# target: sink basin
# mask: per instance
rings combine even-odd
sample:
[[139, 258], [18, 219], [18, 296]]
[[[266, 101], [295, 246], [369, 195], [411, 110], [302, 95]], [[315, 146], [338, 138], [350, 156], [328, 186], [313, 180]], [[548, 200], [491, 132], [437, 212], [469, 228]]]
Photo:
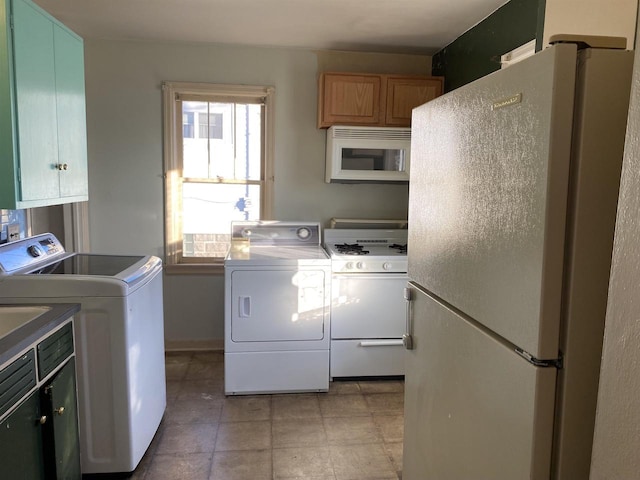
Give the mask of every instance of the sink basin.
[[39, 306], [0, 306], [0, 339], [23, 325], [52, 309], [51, 307]]

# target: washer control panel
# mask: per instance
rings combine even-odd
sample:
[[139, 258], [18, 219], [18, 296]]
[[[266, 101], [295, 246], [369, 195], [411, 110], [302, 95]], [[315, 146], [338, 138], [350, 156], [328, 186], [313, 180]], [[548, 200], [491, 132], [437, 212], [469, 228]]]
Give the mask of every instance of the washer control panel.
[[0, 245], [0, 275], [5, 275], [16, 271], [20, 271], [43, 262], [54, 261], [60, 257], [64, 257], [66, 253], [62, 245], [56, 237], [50, 233], [45, 233], [6, 244]]

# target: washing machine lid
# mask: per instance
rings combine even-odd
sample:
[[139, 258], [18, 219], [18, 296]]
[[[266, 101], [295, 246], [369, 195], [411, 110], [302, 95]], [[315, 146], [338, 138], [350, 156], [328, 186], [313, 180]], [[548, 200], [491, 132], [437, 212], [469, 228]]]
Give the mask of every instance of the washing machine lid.
[[107, 296], [112, 295], [128, 295], [162, 271], [162, 261], [156, 256], [124, 255], [107, 255], [66, 252], [54, 235], [46, 233], [0, 246], [0, 282], [2, 286], [1, 296], [9, 296], [24, 297], [30, 291], [37, 292], [37, 296], [48, 297], [76, 295]]
[[76, 275], [99, 276], [116, 276], [145, 259], [145, 256], [126, 256], [110, 255], [88, 254], [75, 254], [62, 260], [27, 273], [32, 274]]

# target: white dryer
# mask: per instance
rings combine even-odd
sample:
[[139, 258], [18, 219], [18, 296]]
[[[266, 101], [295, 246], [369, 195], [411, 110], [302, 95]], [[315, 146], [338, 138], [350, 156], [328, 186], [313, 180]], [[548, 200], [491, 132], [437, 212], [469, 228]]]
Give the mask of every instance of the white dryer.
[[329, 384], [330, 302], [331, 261], [320, 245], [320, 225], [316, 223], [262, 221], [258, 222], [232, 222], [232, 245], [225, 261], [225, 391], [227, 395], [290, 392], [327, 391]]

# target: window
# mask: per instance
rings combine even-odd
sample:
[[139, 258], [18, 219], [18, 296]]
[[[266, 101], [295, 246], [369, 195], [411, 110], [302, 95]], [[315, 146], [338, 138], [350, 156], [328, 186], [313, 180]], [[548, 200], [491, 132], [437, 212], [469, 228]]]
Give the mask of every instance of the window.
[[[199, 113], [198, 117], [199, 119], [199, 138], [222, 139], [223, 125], [223, 113]], [[209, 107], [225, 109], [225, 107], [229, 107], [231, 104], [211, 104], [207, 102], [191, 102], [190, 108]]]
[[194, 138], [194, 116], [192, 112], [188, 112], [183, 114], [183, 138]]
[[274, 87], [261, 87], [167, 82], [163, 84], [165, 183], [165, 238], [167, 271], [215, 271], [220, 270], [230, 242], [231, 222], [235, 220], [254, 220], [270, 218], [273, 178], [272, 168], [273, 150], [272, 132]]

